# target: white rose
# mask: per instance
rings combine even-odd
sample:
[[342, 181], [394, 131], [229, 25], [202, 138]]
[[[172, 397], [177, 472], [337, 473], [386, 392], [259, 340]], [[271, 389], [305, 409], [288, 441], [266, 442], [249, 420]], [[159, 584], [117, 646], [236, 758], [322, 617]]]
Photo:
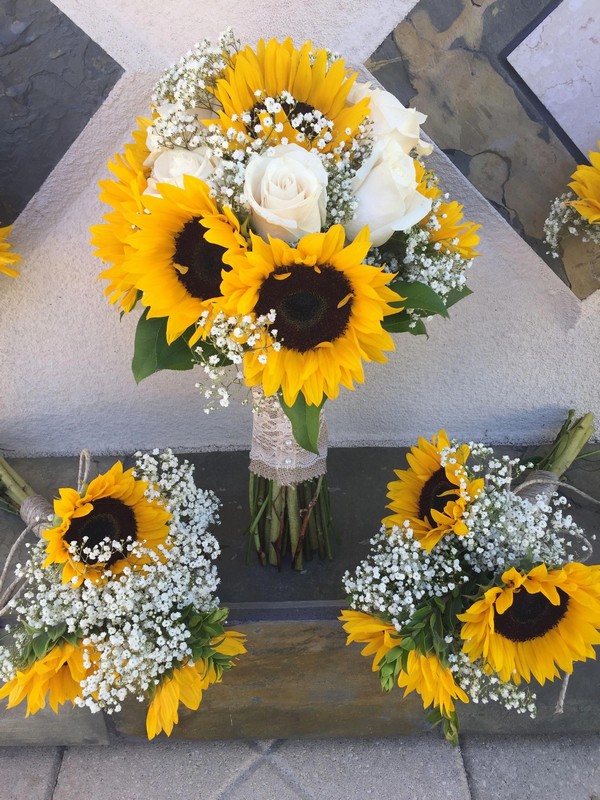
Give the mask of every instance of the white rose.
[[400, 101], [389, 92], [379, 89], [371, 89], [368, 83], [355, 83], [350, 91], [348, 98], [348, 102], [355, 103], [365, 97], [369, 98], [370, 111], [369, 115], [373, 122], [372, 133], [375, 138], [392, 136], [399, 141], [406, 153], [410, 153], [414, 147], [419, 155], [429, 155], [434, 147], [420, 138], [420, 127], [428, 117], [414, 109], [404, 107]]
[[352, 183], [351, 189], [358, 201], [358, 205], [355, 217], [344, 225], [348, 239], [352, 240], [365, 225], [369, 225], [370, 239], [374, 246], [378, 246], [386, 242], [395, 231], [407, 230], [428, 214], [431, 208], [432, 201], [418, 192], [414, 161], [404, 150], [397, 140], [392, 137], [376, 140], [371, 154], [356, 173]]
[[162, 182], [178, 186], [183, 188], [183, 175], [189, 175], [207, 181], [211, 176], [218, 165], [219, 161], [208, 147], [202, 147], [195, 150], [189, 150], [182, 148], [165, 149], [159, 154], [154, 162], [148, 184], [144, 194], [159, 195], [155, 185]]
[[325, 220], [327, 196], [327, 173], [319, 157], [295, 144], [275, 146], [268, 154], [252, 156], [247, 166], [245, 175], [244, 194], [250, 213], [252, 228], [266, 241], [268, 235], [290, 242], [310, 233], [319, 232]]

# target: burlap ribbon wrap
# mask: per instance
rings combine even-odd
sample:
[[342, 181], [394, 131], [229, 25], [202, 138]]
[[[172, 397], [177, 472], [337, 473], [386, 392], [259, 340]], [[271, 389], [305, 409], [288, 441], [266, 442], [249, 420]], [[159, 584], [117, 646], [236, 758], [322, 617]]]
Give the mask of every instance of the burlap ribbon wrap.
[[558, 489], [559, 481], [556, 475], [552, 472], [541, 470], [533, 470], [526, 475], [522, 486], [516, 486], [513, 491], [518, 495], [532, 502], [534, 502], [538, 496], [542, 496], [546, 503], [550, 498]]
[[293, 486], [326, 474], [327, 442], [328, 444], [327, 427], [323, 411], [321, 411], [318, 441], [318, 454], [304, 450], [294, 439], [291, 423], [282, 408], [276, 395], [265, 397], [260, 387], [252, 389], [254, 405], [256, 410], [253, 416], [252, 444], [250, 454], [250, 471], [259, 476], [276, 482], [283, 486]]
[[19, 512], [22, 519], [30, 530], [40, 538], [42, 530], [51, 527], [51, 523], [54, 513], [52, 504], [44, 497], [40, 495], [33, 495], [25, 498], [22, 503]]

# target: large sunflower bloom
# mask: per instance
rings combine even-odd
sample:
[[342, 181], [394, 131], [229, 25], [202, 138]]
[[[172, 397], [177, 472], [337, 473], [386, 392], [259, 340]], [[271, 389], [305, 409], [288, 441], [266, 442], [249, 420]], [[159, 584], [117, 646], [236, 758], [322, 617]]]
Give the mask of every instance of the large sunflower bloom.
[[339, 619], [343, 621], [343, 627], [347, 634], [346, 646], [355, 641], [367, 644], [361, 651], [361, 655], [368, 657], [373, 655], [372, 672], [378, 672], [379, 664], [383, 658], [391, 649], [399, 644], [400, 638], [394, 626], [372, 615], [363, 612], [350, 610], [343, 610]]
[[454, 710], [454, 701], [457, 699], [465, 703], [469, 702], [468, 696], [456, 682], [450, 669], [444, 666], [435, 653], [423, 655], [415, 650], [411, 650], [408, 656], [407, 667], [406, 671], [401, 671], [398, 678], [398, 686], [405, 689], [404, 697], [415, 690], [421, 697], [425, 709], [432, 705], [440, 710], [443, 716], [448, 717]]
[[[48, 543], [46, 549], [47, 556], [42, 566], [46, 567], [52, 564], [63, 564], [62, 580], [78, 587], [86, 578], [98, 583], [107, 570], [117, 574], [130, 564], [128, 553], [133, 542], [139, 541], [154, 550], [166, 542], [169, 530], [167, 523], [171, 515], [159, 503], [146, 499], [147, 482], [133, 478], [133, 469], [124, 472], [121, 462], [117, 462], [108, 472], [93, 479], [82, 494], [71, 488], [59, 489], [60, 498], [54, 500], [54, 511], [60, 522], [56, 527], [43, 531], [43, 537]], [[98, 557], [91, 554], [95, 551], [109, 553], [108, 557]]]
[[[579, 165], [572, 176], [572, 182], [568, 185], [580, 199], [567, 203], [575, 208], [590, 224], [600, 224], [600, 152], [589, 151], [588, 155], [591, 165]], [[600, 140], [597, 145], [600, 147]]]
[[[236, 54], [216, 85], [214, 95], [223, 108], [219, 113], [220, 123], [224, 132], [234, 129], [250, 140], [260, 135], [267, 137], [270, 146], [278, 144], [282, 138], [310, 149], [312, 144], [310, 129], [301, 122], [291, 125], [299, 114], [321, 113], [332, 125], [328, 130], [332, 137], [319, 148], [325, 153], [345, 142], [350, 143], [370, 111], [367, 97], [351, 105], [347, 99], [357, 74], [349, 72], [341, 59], [329, 64], [327, 51], [322, 49], [314, 52], [310, 41], [304, 43], [299, 50], [295, 48], [291, 39], [287, 38], [284, 42], [259, 40], [256, 51], [248, 46]], [[279, 110], [269, 113], [263, 102], [269, 97], [279, 101]]]
[[12, 229], [12, 225], [0, 228], [0, 273], [5, 274], [11, 277], [17, 277], [20, 272], [11, 266], [21, 261], [22, 257], [11, 249], [11, 243], [6, 240]]
[[112, 265], [101, 273], [100, 277], [111, 281], [104, 291], [111, 303], [116, 304], [125, 312], [130, 311], [137, 297], [137, 289], [127, 267], [128, 259], [133, 251], [130, 242], [136, 220], [139, 215], [143, 214], [145, 207], [143, 194], [146, 188], [151, 169], [145, 162], [150, 153], [146, 145], [146, 129], [151, 123], [150, 119], [138, 118], [138, 128], [132, 134], [135, 142], [125, 145], [125, 154], [116, 154], [108, 164], [109, 171], [114, 175], [114, 179], [103, 180], [99, 182], [101, 188], [100, 199], [113, 209], [103, 217], [105, 222], [91, 227], [92, 238], [91, 242], [96, 249], [95, 255]]
[[[143, 292], [142, 303], [149, 308], [148, 317], [167, 317], [166, 341], [170, 344], [199, 319], [203, 312], [213, 310], [220, 295], [221, 274], [230, 253], [238, 253], [247, 247], [237, 219], [228, 207], [221, 213], [211, 196], [208, 185], [196, 177], [184, 176], [184, 188], [162, 183], [157, 185], [161, 195], [145, 197], [145, 202], [149, 213], [142, 215], [137, 224], [139, 228], [130, 239], [134, 252], [128, 263], [136, 288]], [[200, 337], [202, 329], [198, 328], [190, 340], [191, 345]]]
[[600, 642], [600, 565], [588, 566], [575, 562], [558, 569], [548, 570], [544, 563], [522, 575], [514, 567], [502, 573], [503, 586], [492, 587], [464, 613], [457, 616], [464, 623], [460, 634], [464, 642], [463, 649], [472, 661], [482, 657], [492, 670], [497, 673], [502, 681], [529, 682], [532, 675], [542, 684], [559, 676], [559, 669], [569, 674], [573, 669], [573, 662], [595, 657], [594, 645]]
[[387, 506], [394, 513], [383, 519], [383, 524], [390, 528], [394, 526], [403, 527], [404, 522], [408, 521], [415, 537], [428, 552], [446, 535], [453, 533], [460, 536], [467, 533], [468, 529], [463, 519], [466, 508], [482, 491], [485, 481], [480, 478], [471, 480], [464, 466], [471, 451], [467, 445], [462, 445], [452, 451], [452, 458], [447, 458], [446, 466], [442, 466], [442, 454], [450, 449], [450, 443], [444, 429], [429, 441], [421, 437], [407, 456], [409, 468], [405, 470], [394, 470], [399, 480], [388, 483], [388, 497], [392, 502]]
[[69, 701], [74, 704], [75, 699], [81, 696], [81, 683], [88, 673], [83, 658], [85, 649], [80, 645], [74, 646], [66, 641], [56, 646], [40, 659], [22, 671], [18, 671], [15, 677], [4, 685], [0, 690], [0, 699], [9, 698], [7, 708], [12, 708], [27, 699], [27, 716], [35, 713], [46, 706], [46, 695], [53, 711], [58, 713], [58, 706]]
[[363, 263], [370, 246], [366, 227], [347, 248], [342, 225], [334, 225], [325, 233], [310, 234], [300, 239], [295, 248], [280, 240], [270, 238], [268, 243], [251, 233], [252, 249], [230, 261], [232, 269], [224, 274], [222, 288], [225, 313], [266, 315], [272, 308], [276, 313], [275, 327], [281, 348], [274, 351], [270, 335], [266, 335], [265, 347], [247, 351], [244, 361], [245, 382], [250, 386], [262, 385], [267, 397], [281, 389], [285, 403], [292, 406], [301, 391], [308, 404], [319, 405], [325, 397], [332, 399], [338, 397], [340, 384], [352, 390], [355, 382], [364, 382], [363, 361], [385, 362], [384, 350], [394, 350], [393, 340], [382, 327], [383, 317], [398, 311], [388, 304], [402, 299], [387, 286], [391, 276]]

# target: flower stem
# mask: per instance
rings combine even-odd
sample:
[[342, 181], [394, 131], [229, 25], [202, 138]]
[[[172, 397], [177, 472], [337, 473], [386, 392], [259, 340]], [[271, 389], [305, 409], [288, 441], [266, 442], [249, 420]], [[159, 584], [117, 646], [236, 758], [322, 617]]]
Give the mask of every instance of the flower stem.
[[25, 498], [35, 494], [34, 490], [18, 474], [6, 461], [4, 458], [0, 457], [0, 507], [8, 511], [18, 514], [20, 507]]
[[550, 472], [561, 478], [578, 456], [594, 432], [594, 422], [593, 415], [589, 412], [572, 423], [575, 412], [571, 409], [550, 450], [535, 468]]

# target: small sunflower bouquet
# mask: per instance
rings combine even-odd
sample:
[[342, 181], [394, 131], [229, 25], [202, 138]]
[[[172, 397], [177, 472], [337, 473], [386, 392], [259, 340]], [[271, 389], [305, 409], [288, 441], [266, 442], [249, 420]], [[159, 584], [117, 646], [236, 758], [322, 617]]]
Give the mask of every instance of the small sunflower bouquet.
[[430, 440], [420, 439], [407, 455], [408, 469], [396, 471], [397, 479], [388, 485], [391, 512], [370, 544], [369, 556], [342, 579], [351, 607], [341, 615], [348, 642], [364, 643], [363, 656], [373, 656], [372, 670], [378, 673], [383, 691], [391, 691], [396, 683], [406, 694], [418, 692], [432, 724], [442, 723], [445, 736], [456, 744], [459, 728], [456, 702], [488, 703], [490, 699], [518, 712], [535, 715], [535, 696], [528, 687], [533, 678], [541, 684], [573, 671], [574, 662], [595, 658], [594, 645], [600, 643], [600, 566], [581, 563], [591, 555], [591, 544], [565, 510], [566, 499], [557, 493], [558, 478], [593, 432], [591, 415], [566, 423], [550, 454], [531, 472], [531, 464], [507, 456], [496, 457], [490, 447], [452, 443], [443, 430]]
[[261, 562], [280, 565], [287, 551], [296, 570], [315, 552], [330, 558], [330, 512], [326, 473], [327, 433], [322, 411], [325, 401], [364, 381], [364, 362], [386, 362], [385, 353], [395, 349], [391, 333], [426, 334], [424, 319], [435, 314], [447, 317], [449, 306], [469, 294], [464, 273], [476, 254], [478, 225], [464, 220], [461, 205], [449, 200], [421, 159], [433, 149], [421, 139], [420, 126], [427, 117], [404, 106], [389, 93], [361, 82], [340, 56], [306, 42], [298, 49], [290, 41], [260, 40], [256, 48], [243, 47], [228, 30], [214, 48], [205, 40], [164, 73], [152, 93], [152, 119], [140, 119], [131, 143], [108, 164], [114, 178], [102, 182], [101, 199], [112, 208], [92, 231], [96, 254], [110, 265], [100, 276], [109, 281], [105, 294], [124, 312], [143, 306], [135, 337], [133, 372], [138, 381], [161, 369], [198, 369], [202, 379], [197, 385], [209, 407], [229, 406], [231, 386], [237, 381], [253, 389], [254, 424], [250, 466], [250, 550], [254, 546]]
[[8, 239], [13, 226], [7, 226], [5, 227], [0, 227], [0, 273], [13, 277], [18, 277], [19, 271], [13, 267], [22, 260], [22, 257], [12, 249], [12, 245]]
[[186, 462], [179, 463], [169, 450], [162, 453], [138, 454], [135, 467], [125, 471], [119, 461], [108, 471], [76, 489], [63, 487], [54, 503], [54, 514], [23, 566], [17, 565], [17, 576], [23, 584], [8, 604], [8, 613], [16, 615], [16, 624], [6, 627], [5, 642], [0, 648], [0, 675], [5, 681], [0, 698], [8, 698], [9, 709], [26, 700], [28, 717], [48, 705], [56, 712], [66, 702], [96, 711], [118, 712], [127, 695], [149, 702], [145, 727], [150, 740], [162, 731], [169, 735], [178, 720], [180, 704], [196, 711], [204, 691], [234, 665], [237, 656], [245, 652], [243, 635], [223, 628], [229, 611], [219, 606], [216, 590], [219, 581], [215, 562], [220, 546], [207, 527], [217, 522], [218, 499], [210, 492], [199, 490], [193, 482], [193, 467]]
[[[559, 256], [560, 241], [567, 235], [580, 236], [583, 242], [590, 242], [600, 247], [600, 152], [590, 151], [588, 154], [590, 165], [579, 165], [571, 177], [570, 190], [555, 199], [544, 225], [545, 242], [550, 246], [550, 251], [555, 258]], [[598, 146], [600, 150], [600, 140]]]

